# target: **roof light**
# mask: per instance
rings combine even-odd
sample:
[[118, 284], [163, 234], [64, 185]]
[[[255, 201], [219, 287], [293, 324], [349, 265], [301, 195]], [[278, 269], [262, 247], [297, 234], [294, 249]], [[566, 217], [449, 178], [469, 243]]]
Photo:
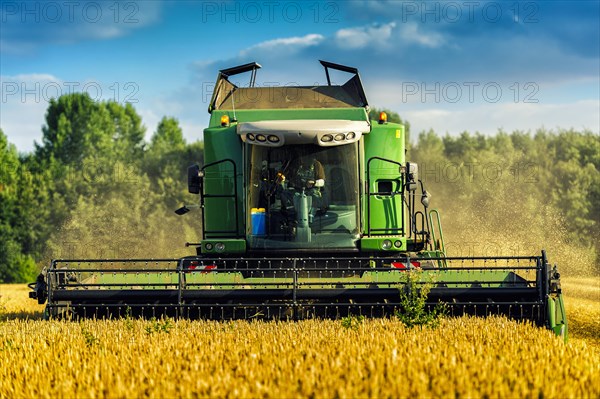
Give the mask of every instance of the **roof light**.
[[252, 133], [248, 133], [246, 136], [247, 139], [253, 141], [255, 140], [255, 135]]
[[230, 122], [229, 117], [228, 115], [222, 115], [221, 118], [221, 126], [225, 127], [229, 126]]
[[334, 138], [336, 141], [340, 141], [344, 140], [346, 136], [342, 133], [337, 133], [339, 134], [336, 134]]
[[356, 137], [356, 133], [352, 132], [350, 132], [346, 135], [346, 139], [349, 140], [351, 140], [355, 138]]
[[387, 116], [386, 112], [380, 112], [379, 117], [379, 124], [383, 124], [387, 123]]
[[330, 134], [326, 134], [322, 136], [321, 139], [322, 142], [329, 142], [333, 141], [333, 136]]
[[269, 142], [273, 143], [277, 143], [281, 140], [280, 139], [278, 136], [274, 135], [269, 135], [267, 139], [268, 139]]
[[265, 142], [267, 140], [265, 136], [266, 135], [261, 134], [257, 134], [256, 136], [256, 140], [260, 142]]

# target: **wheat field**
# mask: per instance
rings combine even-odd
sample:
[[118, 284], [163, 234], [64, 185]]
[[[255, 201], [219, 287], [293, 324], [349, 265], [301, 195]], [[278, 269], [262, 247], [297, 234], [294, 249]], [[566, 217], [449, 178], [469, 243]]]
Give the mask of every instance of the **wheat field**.
[[0, 286], [0, 398], [36, 397], [65, 398], [128, 397], [240, 397], [247, 398], [266, 397], [287, 398], [306, 397], [329, 398], [392, 397], [497, 397], [600, 398], [600, 278], [563, 280], [571, 339], [566, 344], [547, 330], [497, 317], [487, 319], [467, 317], [444, 319], [438, 328], [407, 328], [395, 319], [364, 320], [349, 328], [339, 321], [262, 322], [254, 321], [217, 322], [178, 320], [88, 320], [77, 322], [39, 320], [42, 308], [28, 299], [26, 286]]

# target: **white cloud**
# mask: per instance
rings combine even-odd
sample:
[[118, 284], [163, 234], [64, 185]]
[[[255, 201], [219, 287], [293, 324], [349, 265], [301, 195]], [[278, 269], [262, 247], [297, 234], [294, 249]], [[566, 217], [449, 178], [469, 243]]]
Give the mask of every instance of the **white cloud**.
[[443, 36], [436, 32], [424, 32], [422, 28], [417, 23], [409, 22], [399, 23], [395, 21], [385, 24], [374, 24], [357, 27], [340, 29], [335, 34], [335, 40], [339, 47], [347, 49], [362, 49], [370, 46], [376, 48], [388, 48], [392, 46], [405, 45], [413, 44], [424, 47], [435, 48], [440, 46], [445, 42]]
[[543, 127], [549, 129], [561, 128], [566, 129], [572, 128], [579, 131], [588, 129], [596, 133], [600, 133], [600, 100], [582, 100], [570, 103], [558, 104], [527, 104], [517, 103], [485, 104], [467, 108], [453, 109], [432, 108], [416, 110], [400, 111], [400, 115], [411, 123], [411, 130], [416, 133], [425, 130], [433, 129], [439, 134], [457, 134], [464, 131], [477, 132], [485, 134], [494, 134], [500, 129], [509, 132], [516, 130], [531, 131]]
[[364, 48], [371, 45], [379, 45], [384, 44], [391, 37], [393, 29], [397, 26], [395, 22], [391, 22], [387, 24], [363, 26], [361, 27], [347, 28], [338, 30], [335, 34], [336, 43], [342, 48], [355, 49]]
[[39, 73], [34, 73], [30, 74], [20, 74], [11, 76], [5, 75], [0, 77], [0, 81], [5, 82], [17, 82], [21, 83], [34, 82], [59, 82], [59, 79], [51, 74]]
[[[600, 100], [592, 94], [582, 95], [579, 81], [563, 82], [556, 93], [550, 92], [542, 87], [536, 95], [529, 99], [530, 91], [521, 89], [520, 96], [516, 102], [514, 98], [515, 92], [511, 90], [512, 85], [502, 85], [503, 93], [500, 101], [494, 103], [486, 100], [480, 85], [473, 94], [473, 102], [469, 101], [470, 94], [465, 88], [461, 101], [453, 103], [444, 98], [443, 83], [438, 93], [438, 101], [434, 91], [408, 94], [402, 81], [371, 78], [365, 81], [365, 88], [370, 104], [375, 107], [388, 108], [399, 113], [402, 118], [410, 121], [413, 137], [420, 131], [432, 129], [439, 134], [458, 134], [463, 131], [478, 132], [489, 135], [494, 134], [500, 129], [510, 132], [515, 130], [532, 131], [544, 127], [548, 129], [574, 129], [580, 131], [587, 129], [600, 134]], [[557, 93], [580, 93], [569, 98], [561, 97]], [[433, 83], [429, 82], [426, 87], [433, 88]], [[597, 81], [587, 83], [597, 85]], [[448, 96], [453, 92], [447, 90]]]
[[275, 50], [279, 51], [283, 50], [292, 51], [320, 44], [324, 39], [323, 35], [311, 33], [304, 36], [298, 37], [279, 38], [266, 41], [259, 43], [241, 51], [240, 52], [240, 56], [246, 56], [249, 54], [262, 51], [266, 51], [271, 52]]
[[400, 25], [399, 30], [399, 39], [405, 43], [417, 44], [423, 46], [433, 48], [438, 47], [444, 43], [444, 40], [442, 35], [436, 32], [430, 32], [426, 33], [422, 31], [418, 24], [414, 22], [408, 22]]

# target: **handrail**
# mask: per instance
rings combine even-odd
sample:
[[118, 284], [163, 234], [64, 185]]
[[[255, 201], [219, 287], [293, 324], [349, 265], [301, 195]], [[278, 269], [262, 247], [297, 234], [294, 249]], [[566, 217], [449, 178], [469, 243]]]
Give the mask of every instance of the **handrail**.
[[[446, 254], [445, 245], [442, 228], [440, 215], [438, 209], [432, 209], [429, 213], [431, 229], [432, 238], [434, 243], [434, 247], [445, 255]], [[438, 246], [437, 238], [435, 232], [436, 229], [432, 219], [435, 213], [437, 224], [437, 228], [439, 232], [440, 245]]]

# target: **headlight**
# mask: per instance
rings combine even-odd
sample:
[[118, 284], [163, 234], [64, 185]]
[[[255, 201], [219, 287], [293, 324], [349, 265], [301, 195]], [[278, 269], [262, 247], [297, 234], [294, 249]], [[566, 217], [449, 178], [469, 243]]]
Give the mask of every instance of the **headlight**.
[[213, 244], [211, 243], [206, 243], [205, 245], [205, 249], [209, 251], [213, 249]]
[[225, 249], [225, 245], [222, 243], [216, 243], [215, 246], [216, 251], [221, 252]]
[[266, 139], [265, 135], [261, 134], [257, 134], [259, 135], [256, 135], [256, 140], [260, 142], [265, 142], [266, 140]]
[[326, 134], [322, 136], [321, 139], [322, 142], [329, 142], [333, 141], [333, 136], [330, 134]]
[[253, 141], [255, 140], [255, 135], [252, 133], [248, 133], [246, 136], [247, 139]]
[[397, 239], [394, 243], [394, 246], [397, 248], [401, 248], [402, 246], [402, 242], [398, 240]]
[[387, 250], [391, 248], [392, 246], [392, 241], [387, 239], [382, 242], [382, 248], [385, 250]]

